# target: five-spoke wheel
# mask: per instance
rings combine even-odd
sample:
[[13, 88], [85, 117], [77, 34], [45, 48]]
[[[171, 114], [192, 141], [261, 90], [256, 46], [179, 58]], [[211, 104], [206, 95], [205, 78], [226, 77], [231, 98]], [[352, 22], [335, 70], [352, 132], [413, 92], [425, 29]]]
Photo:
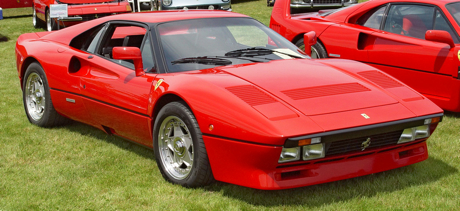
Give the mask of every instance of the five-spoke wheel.
[[155, 157], [158, 166], [163, 177], [168, 181], [188, 187], [195, 187], [207, 185], [213, 181], [213, 177], [210, 166], [206, 150], [196, 118], [188, 107], [183, 101], [171, 102], [165, 105], [159, 112], [155, 120], [153, 146], [154, 144]]

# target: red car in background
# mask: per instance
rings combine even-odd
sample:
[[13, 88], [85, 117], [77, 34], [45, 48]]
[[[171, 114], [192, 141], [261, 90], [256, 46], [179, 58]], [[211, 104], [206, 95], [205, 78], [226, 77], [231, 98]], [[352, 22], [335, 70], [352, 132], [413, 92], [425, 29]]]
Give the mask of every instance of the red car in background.
[[[131, 12], [131, 7], [127, 0], [123, 0], [33, 0], [33, 24], [36, 28], [40, 27], [45, 23], [46, 31], [51, 31], [57, 29], [59, 23], [59, 27], [64, 27], [74, 25], [83, 21], [91, 20], [97, 18], [120, 13], [124, 13]], [[54, 18], [50, 18], [50, 4], [68, 4], [68, 19], [65, 19], [58, 21]]]
[[374, 0], [335, 10], [306, 13], [292, 14], [289, 6], [290, 0], [277, 0], [271, 16], [270, 27], [298, 46], [303, 47], [303, 33], [315, 30], [318, 38], [317, 44], [312, 47], [313, 57], [322, 58], [330, 57], [357, 60], [368, 64], [386, 72], [410, 86], [430, 99], [442, 108], [449, 111], [460, 112], [460, 40], [459, 36], [460, 28], [460, 1], [456, 0]]

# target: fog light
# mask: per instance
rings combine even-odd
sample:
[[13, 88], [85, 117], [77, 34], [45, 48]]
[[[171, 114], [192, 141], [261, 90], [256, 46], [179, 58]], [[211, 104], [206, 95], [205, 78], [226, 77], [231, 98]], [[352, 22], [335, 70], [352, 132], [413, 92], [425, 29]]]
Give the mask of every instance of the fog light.
[[214, 6], [212, 5], [211, 5], [207, 8], [210, 10], [214, 10]]
[[302, 159], [305, 160], [310, 160], [315, 159], [322, 158], [325, 156], [324, 145], [323, 143], [318, 143], [320, 144], [315, 144], [303, 146], [303, 152]]
[[223, 5], [225, 6], [221, 6], [222, 11], [223, 10], [227, 10], [230, 9], [230, 5]]
[[300, 147], [288, 148], [284, 148], [284, 146], [280, 155], [279, 161], [277, 162], [282, 163], [291, 161], [295, 161], [300, 159]]

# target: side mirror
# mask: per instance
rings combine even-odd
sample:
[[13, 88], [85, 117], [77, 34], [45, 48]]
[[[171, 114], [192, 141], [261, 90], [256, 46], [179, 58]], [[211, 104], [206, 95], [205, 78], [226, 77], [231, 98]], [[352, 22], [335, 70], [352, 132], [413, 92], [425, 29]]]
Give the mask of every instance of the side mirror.
[[431, 41], [444, 43], [448, 44], [451, 48], [455, 47], [455, 44], [451, 36], [447, 31], [439, 30], [428, 30], [425, 34], [425, 40]]
[[141, 52], [139, 48], [135, 47], [114, 47], [112, 51], [112, 55], [114, 59], [121, 60], [133, 60], [135, 69], [136, 76], [141, 76], [145, 74], [143, 69], [143, 65]]
[[311, 56], [311, 46], [315, 45], [317, 42], [316, 33], [314, 31], [310, 31], [310, 32], [304, 34], [304, 42], [305, 50], [304, 50], [307, 55]]

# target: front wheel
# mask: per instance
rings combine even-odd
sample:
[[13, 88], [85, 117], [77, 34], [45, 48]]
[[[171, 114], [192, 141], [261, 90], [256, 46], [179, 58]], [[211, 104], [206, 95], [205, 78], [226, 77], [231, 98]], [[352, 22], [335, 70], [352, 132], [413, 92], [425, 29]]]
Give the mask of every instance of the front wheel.
[[33, 20], [32, 18], [34, 28], [40, 28], [41, 24], [39, 23], [41, 23], [37, 16], [37, 15], [36, 11], [34, 7], [32, 7], [33, 11]]
[[[327, 58], [327, 52], [323, 45], [321, 43], [317, 42], [315, 45], [311, 46], [311, 58], [315, 59], [322, 58]], [[294, 44], [301, 49], [303, 52], [305, 49], [305, 47], [303, 38], [299, 40]]]
[[56, 29], [56, 24], [54, 20], [50, 17], [50, 11], [48, 8], [46, 11], [46, 30], [48, 31], [52, 31]]
[[50, 90], [46, 76], [44, 71], [42, 67], [37, 63], [33, 63], [29, 65], [24, 76], [23, 87], [23, 102], [25, 111], [28, 119], [32, 123], [41, 127], [51, 127], [60, 125], [65, 123], [69, 120], [67, 119], [56, 112], [52, 103], [50, 95]]
[[172, 102], [165, 105], [158, 114], [154, 126], [154, 138], [153, 142], [156, 161], [162, 175], [167, 181], [187, 187], [198, 187], [208, 185], [213, 181], [213, 177], [206, 150], [198, 124], [191, 110], [182, 102]]

